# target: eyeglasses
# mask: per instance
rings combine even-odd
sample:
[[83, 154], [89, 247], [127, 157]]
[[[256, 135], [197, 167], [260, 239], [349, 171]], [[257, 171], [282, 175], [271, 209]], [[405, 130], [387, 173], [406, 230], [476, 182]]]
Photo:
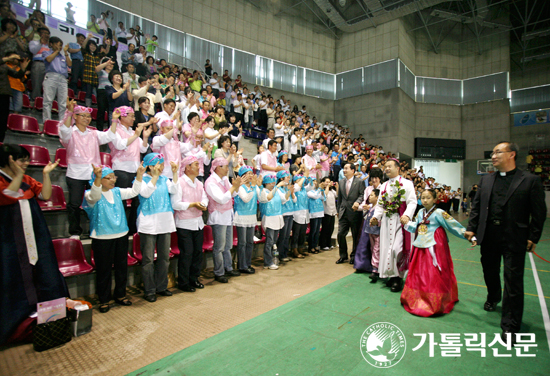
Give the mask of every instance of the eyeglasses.
[[114, 177], [104, 177], [103, 179], [111, 180], [115, 181], [119, 178], [115, 175]]
[[505, 153], [512, 152], [510, 151], [495, 151], [497, 152], [493, 152], [489, 155], [492, 157], [496, 155], [501, 155], [499, 154]]
[[75, 115], [78, 116], [82, 117], [86, 119], [90, 119], [92, 118], [91, 115], [77, 114]]

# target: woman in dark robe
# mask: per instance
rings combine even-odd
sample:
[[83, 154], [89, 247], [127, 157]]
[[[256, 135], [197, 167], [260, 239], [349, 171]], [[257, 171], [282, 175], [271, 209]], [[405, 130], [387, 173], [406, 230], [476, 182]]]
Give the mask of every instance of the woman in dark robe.
[[37, 310], [37, 303], [68, 296], [68, 291], [63, 275], [60, 273], [51, 237], [44, 217], [36, 199], [48, 200], [51, 196], [52, 189], [49, 173], [57, 166], [58, 162], [48, 164], [43, 171], [43, 184], [24, 174], [31, 157], [26, 149], [17, 145], [5, 144], [0, 147], [0, 292], [0, 344], [4, 343], [16, 329], [29, 315]]

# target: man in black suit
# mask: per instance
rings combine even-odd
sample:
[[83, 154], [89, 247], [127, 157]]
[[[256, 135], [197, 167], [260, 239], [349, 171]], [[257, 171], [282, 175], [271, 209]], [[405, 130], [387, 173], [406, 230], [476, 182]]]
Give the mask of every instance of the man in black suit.
[[351, 163], [346, 163], [343, 169], [345, 178], [339, 181], [339, 185], [337, 203], [337, 207], [339, 220], [338, 239], [340, 259], [335, 263], [340, 264], [346, 262], [348, 258], [346, 237], [350, 228], [352, 232], [353, 246], [350, 256], [350, 264], [354, 264], [354, 258], [362, 222], [362, 213], [357, 210], [363, 199], [365, 185], [362, 180], [354, 177], [356, 170], [356, 166]]
[[518, 146], [510, 142], [502, 142], [495, 146], [491, 155], [493, 165], [498, 171], [482, 177], [472, 204], [469, 222], [465, 236], [469, 240], [475, 235], [481, 247], [481, 261], [488, 294], [484, 309], [493, 312], [501, 299], [500, 266], [502, 258], [504, 265], [504, 291], [501, 324], [503, 340], [508, 341], [508, 332], [514, 344], [515, 334], [519, 332], [521, 325], [524, 301], [523, 281], [525, 258], [526, 252], [533, 252], [540, 238], [547, 212], [544, 192], [540, 178], [529, 173], [516, 168], [516, 161], [518, 153]]

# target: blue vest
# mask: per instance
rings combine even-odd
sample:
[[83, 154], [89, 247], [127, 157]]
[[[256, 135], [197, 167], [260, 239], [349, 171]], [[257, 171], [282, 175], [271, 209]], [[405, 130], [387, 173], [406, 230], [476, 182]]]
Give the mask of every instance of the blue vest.
[[91, 208], [85, 198], [83, 200], [82, 207], [87, 214], [90, 220], [90, 234], [95, 230], [97, 236], [125, 233], [129, 231], [126, 218], [124, 204], [123, 204], [120, 192], [120, 188], [116, 187], [111, 190], [113, 194], [114, 203], [112, 205], [102, 194], [99, 201]]
[[[140, 195], [139, 198], [140, 203], [138, 209], [138, 217], [142, 212], [145, 217], [146, 216], [164, 212], [173, 212], [170, 199], [170, 195], [168, 191], [167, 182], [168, 178], [162, 175], [157, 179], [156, 189], [149, 198], [145, 198]], [[142, 184], [147, 184], [151, 181], [152, 177], [148, 176], [143, 176], [143, 180]]]
[[[308, 197], [308, 204], [309, 212], [312, 213], [323, 212], [324, 210], [324, 204], [323, 206], [324, 196], [324, 191], [322, 191], [322, 195], [323, 197], [318, 199], [313, 199]], [[319, 189], [314, 190], [319, 192]]]
[[276, 192], [275, 192], [272, 199], [267, 203], [260, 203], [260, 211], [262, 216], [275, 216], [282, 215], [282, 203], [280, 195]]
[[[282, 211], [283, 215], [292, 215], [295, 210], [295, 205], [292, 199], [292, 195], [290, 195], [288, 201], [282, 205]], [[278, 189], [283, 191], [281, 192], [284, 192], [285, 196], [289, 190], [286, 186]]]
[[250, 215], [257, 215], [257, 205], [258, 197], [256, 187], [249, 187], [243, 184], [241, 187], [243, 187], [247, 193], [253, 192], [253, 196], [250, 201], [246, 203], [237, 195], [234, 199], [234, 208], [235, 212], [241, 216]]
[[309, 198], [307, 196], [307, 192], [305, 191], [305, 187], [301, 187], [303, 188], [298, 191], [295, 191], [296, 198], [297, 196], [297, 201], [295, 205], [295, 211], [306, 210], [308, 210], [308, 202]]

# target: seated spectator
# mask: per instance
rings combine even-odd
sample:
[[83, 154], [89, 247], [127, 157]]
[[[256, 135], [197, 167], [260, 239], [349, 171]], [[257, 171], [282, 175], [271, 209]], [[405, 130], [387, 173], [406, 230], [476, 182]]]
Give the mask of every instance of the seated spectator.
[[45, 76], [43, 84], [44, 97], [43, 106], [43, 121], [50, 120], [53, 101], [57, 99], [60, 119], [64, 118], [67, 101], [66, 103], [68, 90], [67, 83], [68, 73], [68, 69], [72, 64], [68, 51], [70, 45], [66, 44], [63, 48], [63, 41], [59, 38], [55, 37], [51, 37], [49, 42], [50, 50], [42, 52], [42, 56], [45, 64]]
[[200, 93], [203, 83], [207, 81], [206, 80], [202, 74], [196, 70], [193, 73], [193, 77], [188, 80], [190, 86], [193, 91], [198, 92]]

